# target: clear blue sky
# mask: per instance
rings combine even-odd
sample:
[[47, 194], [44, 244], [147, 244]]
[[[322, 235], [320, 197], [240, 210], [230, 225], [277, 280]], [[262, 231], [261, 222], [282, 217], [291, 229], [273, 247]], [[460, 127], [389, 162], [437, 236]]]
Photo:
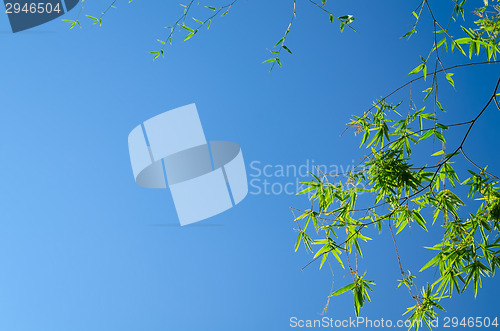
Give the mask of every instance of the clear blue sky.
[[[407, 73], [418, 64], [420, 54], [426, 55], [433, 35], [419, 34], [409, 41], [399, 39], [413, 22], [411, 12], [418, 2], [339, 1], [329, 5], [338, 14], [354, 13], [358, 34], [345, 30], [342, 35], [323, 13], [304, 0], [298, 0], [298, 16], [287, 44], [295, 54], [282, 56], [284, 67], [268, 75], [268, 66], [260, 63], [269, 57], [268, 51], [282, 35], [291, 15], [291, 1], [240, 1], [226, 17], [213, 21], [210, 31], [202, 31], [185, 44], [177, 37], [164, 60], [152, 61], [150, 53], [182, 11], [176, 1], [134, 1], [131, 5], [123, 1], [105, 16], [102, 29], [85, 22], [84, 28], [71, 30], [60, 19], [23, 33], [11, 34], [6, 15], [0, 15], [2, 50], [0, 57], [0, 145], [2, 173], [0, 223], [0, 331], [267, 330], [289, 330], [289, 318], [318, 319], [331, 287], [331, 274], [315, 265], [300, 271], [313, 255], [293, 250], [296, 237], [289, 206], [307, 207], [305, 199], [289, 195], [250, 195], [235, 208], [193, 226], [180, 227], [169, 190], [145, 190], [134, 183], [127, 147], [127, 134], [142, 121], [167, 110], [195, 102], [208, 140], [231, 140], [241, 145], [250, 180], [257, 173], [249, 164], [297, 166], [313, 161], [317, 164], [347, 166], [364, 154], [352, 132], [339, 137], [350, 115], [362, 113], [373, 99], [384, 95], [408, 80]], [[359, 265], [377, 284], [361, 315], [371, 319], [400, 319], [405, 307], [414, 305], [403, 288], [395, 290], [399, 273], [392, 242], [386, 231], [365, 246], [365, 258]], [[456, 92], [448, 86], [442, 88], [443, 103], [448, 110], [444, 122], [471, 119], [489, 96], [499, 71], [498, 67], [489, 66], [455, 72]], [[476, 300], [470, 292], [443, 302], [449, 317], [498, 316], [499, 279], [486, 280]], [[500, 113], [493, 108], [479, 121], [466, 146], [470, 156], [500, 174], [499, 157], [495, 150]], [[433, 255], [422, 247], [436, 244], [441, 231], [437, 225], [429, 235], [416, 228], [398, 235], [404, 268], [416, 272]], [[327, 316], [340, 320], [354, 316], [352, 296], [346, 294], [331, 301]], [[103, 1], [89, 1], [85, 14], [96, 14], [107, 6]], [[349, 278], [344, 270], [335, 268], [336, 288], [347, 284]], [[267, 177], [271, 183], [296, 182], [296, 177]], [[465, 61], [457, 55], [448, 57], [449, 65]], [[419, 285], [433, 276], [432, 271], [422, 275]], [[449, 10], [435, 8], [442, 18], [449, 14]], [[76, 14], [75, 10], [62, 18], [72, 19]]]

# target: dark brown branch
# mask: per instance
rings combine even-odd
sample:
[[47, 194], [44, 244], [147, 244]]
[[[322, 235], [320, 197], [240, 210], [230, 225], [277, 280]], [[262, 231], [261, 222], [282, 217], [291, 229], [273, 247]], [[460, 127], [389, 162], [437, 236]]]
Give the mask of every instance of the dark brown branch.
[[485, 168], [482, 168], [470, 159], [465, 153], [462, 147], [461, 146], [460, 150], [465, 159], [466, 159], [472, 164], [476, 167], [483, 172], [500, 181], [500, 178], [496, 176], [485, 170]]

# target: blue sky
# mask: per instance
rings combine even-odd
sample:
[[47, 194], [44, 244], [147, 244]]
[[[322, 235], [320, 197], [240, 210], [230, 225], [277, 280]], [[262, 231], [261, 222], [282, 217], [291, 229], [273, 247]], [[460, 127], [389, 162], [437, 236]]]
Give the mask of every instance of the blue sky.
[[[315, 265], [300, 271], [313, 256], [303, 251], [293, 253], [296, 236], [289, 206], [307, 207], [305, 198], [288, 195], [250, 195], [236, 207], [200, 223], [180, 228], [169, 190], [145, 190], [134, 183], [127, 147], [127, 134], [141, 122], [167, 110], [195, 102], [208, 140], [231, 140], [241, 145], [250, 180], [256, 172], [249, 164], [297, 166], [310, 162], [347, 167], [364, 154], [352, 132], [339, 137], [351, 115], [363, 113], [375, 98], [381, 97], [408, 80], [407, 74], [428, 51], [433, 35], [422, 33], [409, 40], [399, 39], [413, 22], [411, 14], [417, 2], [391, 1], [383, 5], [372, 1], [341, 1], [329, 5], [338, 14], [354, 13], [357, 33], [338, 31], [338, 26], [306, 1], [298, 1], [298, 14], [287, 44], [295, 54], [282, 56], [284, 67], [268, 75], [268, 67], [261, 62], [269, 57], [268, 49], [280, 38], [290, 19], [291, 1], [241, 1], [226, 16], [213, 22], [210, 31], [202, 31], [186, 43], [177, 37], [164, 59], [153, 62], [148, 52], [158, 47], [157, 38], [166, 38], [165, 27], [175, 22], [182, 9], [175, 1], [135, 1], [131, 4], [119, 0], [117, 8], [106, 15], [101, 29], [86, 22], [83, 29], [71, 29], [59, 19], [25, 32], [12, 34], [5, 14], [0, 20], [2, 47], [0, 74], [0, 150], [4, 161], [0, 165], [2, 175], [0, 221], [0, 330], [15, 331], [66, 330], [288, 330], [290, 318], [319, 319], [331, 285], [331, 274]], [[377, 281], [371, 300], [360, 314], [371, 319], [400, 319], [405, 307], [413, 305], [404, 289], [395, 290], [399, 273], [392, 242], [386, 231], [365, 246], [365, 259], [360, 262], [360, 270], [368, 270], [367, 278]], [[441, 91], [447, 112], [443, 123], [471, 119], [488, 99], [499, 71], [491, 65], [455, 72], [456, 91], [446, 85]], [[498, 280], [488, 279], [475, 300], [471, 291], [443, 302], [447, 310], [441, 317], [497, 317]], [[493, 151], [500, 113], [491, 108], [477, 124], [465, 148], [474, 159], [500, 174], [499, 155]], [[428, 234], [416, 228], [398, 235], [404, 268], [417, 272], [433, 255], [423, 248], [439, 241], [440, 231], [438, 225]], [[327, 316], [337, 319], [354, 317], [352, 297], [346, 294], [331, 301]], [[89, 1], [85, 13], [92, 15], [106, 8], [105, 2]], [[345, 270], [336, 268], [335, 288], [348, 284]], [[295, 177], [269, 177], [273, 183], [296, 182]], [[449, 65], [466, 61], [459, 55], [446, 56]], [[435, 9], [442, 18], [449, 14], [448, 8]], [[419, 284], [434, 276], [432, 271], [423, 274]], [[73, 11], [62, 18], [71, 19], [77, 14]], [[203, 18], [203, 9], [194, 14]]]

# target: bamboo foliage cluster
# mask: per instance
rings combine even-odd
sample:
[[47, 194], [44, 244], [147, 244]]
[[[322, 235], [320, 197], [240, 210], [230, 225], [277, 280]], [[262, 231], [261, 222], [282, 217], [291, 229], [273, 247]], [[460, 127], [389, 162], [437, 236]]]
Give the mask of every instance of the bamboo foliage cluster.
[[[347, 264], [353, 281], [333, 292], [330, 297], [351, 291], [353, 295], [356, 315], [366, 300], [370, 300], [367, 291], [374, 282], [365, 281], [358, 268], [358, 256], [362, 258], [363, 243], [372, 239], [365, 234], [368, 226], [375, 226], [380, 233], [386, 225], [392, 236], [396, 250], [396, 255], [401, 274], [398, 287], [405, 286], [415, 303], [405, 311], [410, 321], [419, 321], [431, 328], [430, 323], [443, 308], [439, 301], [456, 293], [462, 293], [472, 286], [475, 297], [484, 277], [493, 277], [500, 264], [500, 179], [469, 158], [465, 152], [467, 139], [475, 124], [487, 110], [500, 109], [498, 100], [500, 77], [492, 89], [490, 97], [471, 120], [463, 123], [444, 124], [439, 121], [439, 116], [444, 110], [438, 94], [439, 75], [443, 74], [449, 84], [455, 87], [452, 70], [462, 67], [497, 63], [497, 56], [500, 51], [500, 8], [497, 2], [488, 3], [469, 14], [476, 17], [473, 27], [462, 26], [468, 21], [464, 7], [466, 0], [459, 2], [453, 1], [454, 7], [448, 25], [444, 26], [436, 19], [429, 1], [423, 0], [413, 14], [417, 21], [403, 37], [409, 37], [416, 33], [420, 18], [427, 13], [432, 18], [434, 42], [427, 57], [420, 57], [421, 63], [408, 73], [412, 75], [422, 74], [373, 104], [370, 109], [360, 116], [353, 116], [348, 125], [361, 138], [361, 145], [371, 150], [353, 170], [343, 174], [312, 173], [313, 181], [304, 183], [308, 187], [298, 194], [310, 194], [311, 208], [303, 211], [293, 207], [298, 234], [295, 250], [302, 245], [309, 251], [315, 253], [314, 258], [306, 267], [318, 259], [321, 268], [330, 257], [343, 269]], [[404, 269], [394, 236], [414, 225], [426, 230], [437, 223], [444, 229], [442, 239], [430, 248], [436, 255], [418, 271], [435, 268], [438, 275], [433, 283], [417, 288], [417, 276]], [[401, 102], [394, 104], [388, 100], [395, 93], [422, 79], [426, 81], [430, 76], [430, 86], [423, 91], [422, 103], [432, 101], [434, 111], [426, 111], [424, 107], [418, 108], [410, 95], [410, 109], [406, 112], [400, 111]], [[471, 62], [447, 68], [443, 63], [440, 51], [452, 52], [457, 50], [471, 60], [473, 56], [486, 55], [487, 62]], [[429, 153], [431, 165], [422, 165], [422, 157], [415, 157], [412, 150], [425, 145], [428, 140], [438, 141], [443, 147], [439, 152]], [[467, 128], [458, 146], [449, 145], [446, 138], [458, 136], [453, 130], [458, 127]], [[467, 178], [460, 179], [454, 168], [459, 161], [470, 164]], [[357, 203], [362, 192], [373, 196], [373, 202], [360, 207]], [[450, 33], [457, 23], [464, 36], [457, 38]], [[466, 206], [478, 206], [474, 213], [460, 211]], [[461, 187], [468, 187], [468, 195], [462, 198], [458, 192]], [[411, 323], [412, 327], [418, 328], [423, 324]], [[355, 267], [351, 262], [354, 254], [356, 259]], [[429, 65], [434, 66], [434, 71], [428, 70]]]

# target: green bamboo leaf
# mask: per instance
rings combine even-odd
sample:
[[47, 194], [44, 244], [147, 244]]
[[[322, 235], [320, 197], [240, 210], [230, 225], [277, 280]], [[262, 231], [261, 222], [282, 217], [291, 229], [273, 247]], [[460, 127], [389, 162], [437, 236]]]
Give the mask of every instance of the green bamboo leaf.
[[311, 191], [317, 188], [315, 187], [311, 186], [307, 188], [300, 191], [301, 192], [296, 193], [296, 195], [301, 195]]
[[339, 295], [344, 293], [348, 291], [353, 289], [356, 285], [355, 281], [354, 283], [349, 284], [341, 288], [330, 295], [330, 297]]
[[452, 76], [455, 74], [453, 73], [447, 73], [446, 76], [446, 78], [450, 84], [454, 87], [455, 87], [454, 80], [453, 81]]
[[[328, 243], [320, 248], [314, 256], [313, 258], [315, 258], [324, 253], [327, 253], [334, 248]], [[324, 254], [326, 255], [328, 254]]]
[[320, 269], [321, 269], [324, 263], [327, 259], [327, 254], [324, 254], [322, 257], [320, 265]]
[[434, 135], [440, 140], [445, 143], [446, 143], [444, 136], [437, 130], [434, 130]]
[[411, 30], [402, 36], [401, 38], [409, 37], [417, 31], [413, 29]]
[[283, 42], [285, 38], [284, 37], [282, 38], [276, 43], [274, 47], [276, 47], [281, 43]]
[[295, 247], [295, 251], [296, 253], [300, 245], [300, 242], [302, 238], [302, 232], [300, 232], [297, 238]]
[[425, 264], [420, 270], [420, 272], [428, 268], [433, 265], [439, 260], [440, 260], [440, 254], [437, 255]]
[[153, 59], [155, 59], [159, 57], [160, 56], [160, 52], [154, 51], [153, 51], [149, 53], [154, 55]]
[[418, 211], [413, 211], [414, 221], [415, 219], [416, 223], [426, 231], [428, 231], [425, 225], [425, 223], [426, 223], [424, 219]]
[[271, 58], [262, 62], [265, 63], [269, 63], [277, 61], [276, 60], [276, 58]]
[[195, 31], [191, 28], [183, 24], [182, 25], [178, 25], [181, 27], [185, 29], [190, 32], [194, 32]]
[[420, 65], [413, 69], [408, 75], [411, 75], [419, 72], [424, 68], [424, 64], [420, 64]]
[[185, 37], [183, 41], [187, 41], [188, 40], [192, 37], [193, 37], [195, 33], [193, 32], [190, 33]]
[[293, 54], [289, 48], [287, 46], [283, 45], [282, 44], [283, 49], [284, 49], [291, 54]]
[[71, 23], [70, 29], [73, 29], [74, 27], [77, 23], [76, 21], [71, 20], [67, 20], [63, 19], [62, 21], [66, 22]]
[[193, 17], [192, 19], [198, 23], [202, 25], [205, 24], [203, 22]]
[[442, 150], [439, 151], [431, 155], [432, 156], [436, 156], [443, 155], [445, 152]]
[[429, 130], [423, 135], [419, 138], [419, 141], [426, 139], [431, 136], [434, 132], [434, 130], [430, 129], [432, 130]]
[[477, 37], [476, 36], [472, 31], [470, 31], [464, 27], [462, 25], [461, 27], [462, 29], [469, 37], [473, 39]]
[[345, 269], [344, 265], [337, 251], [337, 249], [333, 249], [331, 252], [334, 256], [343, 269]]
[[98, 18], [88, 15], [85, 16], [93, 20], [93, 23], [91, 24], [96, 24], [100, 22], [100, 18], [99, 20]]

